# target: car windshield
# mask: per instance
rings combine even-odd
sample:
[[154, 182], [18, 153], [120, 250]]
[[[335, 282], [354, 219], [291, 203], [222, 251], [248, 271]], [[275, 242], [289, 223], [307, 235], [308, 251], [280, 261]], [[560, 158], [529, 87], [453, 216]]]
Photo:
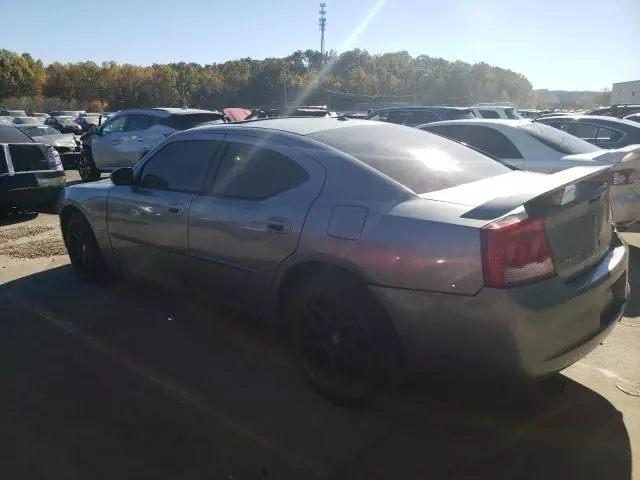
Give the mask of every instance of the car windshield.
[[534, 123], [527, 123], [519, 127], [523, 131], [537, 140], [556, 151], [565, 155], [580, 154], [588, 154], [601, 150], [600, 148], [586, 141], [550, 126], [536, 122]]
[[14, 119], [14, 123], [17, 124], [41, 124], [40, 120], [34, 117], [18, 117]]
[[24, 132], [33, 137], [36, 136], [42, 136], [59, 135], [60, 133], [56, 130], [48, 126], [44, 125], [41, 126], [37, 125], [32, 126], [21, 126], [20, 129]]
[[511, 169], [474, 150], [456, 142], [421, 130], [385, 123], [375, 123], [371, 125], [361, 125], [325, 130], [308, 136], [312, 138], [344, 152], [364, 163], [416, 193], [420, 194], [452, 187], [512, 171]]
[[18, 128], [11, 126], [0, 126], [0, 143], [33, 143], [32, 139]]

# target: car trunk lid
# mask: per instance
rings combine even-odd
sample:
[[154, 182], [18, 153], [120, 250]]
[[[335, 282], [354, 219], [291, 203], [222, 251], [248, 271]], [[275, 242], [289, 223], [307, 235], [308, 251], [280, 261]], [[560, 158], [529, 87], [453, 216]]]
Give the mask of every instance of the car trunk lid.
[[545, 231], [551, 250], [556, 272], [561, 277], [571, 278], [597, 262], [608, 250], [613, 232], [610, 215], [608, 177], [611, 167], [575, 167], [549, 175], [522, 171], [516, 171], [447, 189], [420, 195], [422, 198], [472, 207], [460, 217], [483, 222], [487, 225], [519, 209], [524, 210], [529, 218], [543, 218]]

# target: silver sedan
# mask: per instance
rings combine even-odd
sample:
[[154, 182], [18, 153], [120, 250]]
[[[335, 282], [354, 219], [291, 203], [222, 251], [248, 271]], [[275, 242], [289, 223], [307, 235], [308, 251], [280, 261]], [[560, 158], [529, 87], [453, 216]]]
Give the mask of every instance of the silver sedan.
[[620, 318], [628, 301], [627, 248], [611, 224], [607, 167], [576, 167], [550, 175], [514, 170], [459, 143], [420, 130], [392, 124], [340, 118], [288, 118], [201, 127], [174, 134], [150, 151], [135, 167], [116, 170], [109, 180], [67, 188], [59, 216], [72, 266], [82, 278], [98, 281], [109, 273], [142, 278], [209, 299], [213, 296], [260, 314], [289, 335], [301, 369], [317, 390], [340, 403], [362, 402], [403, 373], [437, 374], [443, 371], [503, 378], [539, 378], [561, 371], [599, 345]]

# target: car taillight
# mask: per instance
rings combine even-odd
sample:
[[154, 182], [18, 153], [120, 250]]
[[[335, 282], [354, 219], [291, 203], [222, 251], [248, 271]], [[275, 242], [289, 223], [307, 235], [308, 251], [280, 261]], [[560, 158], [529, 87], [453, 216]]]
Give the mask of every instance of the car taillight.
[[63, 170], [63, 167], [60, 155], [53, 147], [48, 147], [46, 156], [50, 171], [51, 170], [55, 170], [58, 171]]
[[616, 170], [611, 172], [609, 178], [609, 183], [612, 185], [622, 185], [635, 184], [637, 180], [637, 175], [635, 169], [624, 169], [622, 170]]
[[555, 269], [548, 241], [544, 229], [544, 221], [539, 218], [522, 218], [515, 215], [512, 220], [506, 219], [490, 224], [482, 229], [482, 247], [484, 276], [486, 285], [494, 287], [506, 287], [530, 283], [551, 276], [555, 273]]

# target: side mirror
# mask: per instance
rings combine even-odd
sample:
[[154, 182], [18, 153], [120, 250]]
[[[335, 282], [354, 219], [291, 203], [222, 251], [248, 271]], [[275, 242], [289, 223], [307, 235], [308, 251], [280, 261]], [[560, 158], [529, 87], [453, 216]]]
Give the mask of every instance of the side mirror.
[[112, 172], [110, 177], [112, 182], [115, 186], [130, 186], [134, 185], [134, 181], [133, 170], [130, 166], [116, 169]]

